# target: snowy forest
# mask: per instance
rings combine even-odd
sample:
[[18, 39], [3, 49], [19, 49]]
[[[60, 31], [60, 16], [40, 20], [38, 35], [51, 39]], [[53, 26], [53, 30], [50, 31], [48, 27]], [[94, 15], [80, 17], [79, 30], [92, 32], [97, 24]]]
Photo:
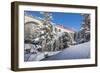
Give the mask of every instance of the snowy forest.
[[[51, 21], [53, 17], [51, 16], [53, 15], [48, 13], [50, 12], [42, 12], [40, 13], [44, 16], [41, 20], [41, 18], [37, 19], [41, 21], [40, 22], [43, 24], [41, 25], [36, 24], [38, 23], [32, 22], [28, 22], [24, 24], [24, 61], [39, 61], [45, 58], [49, 58], [47, 57], [55, 55], [58, 53], [69, 47], [80, 44], [87, 42], [91, 41], [90, 40], [90, 14], [81, 14], [83, 18], [82, 23], [80, 24], [81, 26], [79, 30], [79, 31], [73, 33], [69, 33], [64, 31], [58, 30], [57, 29], [53, 23]], [[27, 16], [29, 15], [24, 15]], [[29, 17], [31, 17], [30, 15]]]

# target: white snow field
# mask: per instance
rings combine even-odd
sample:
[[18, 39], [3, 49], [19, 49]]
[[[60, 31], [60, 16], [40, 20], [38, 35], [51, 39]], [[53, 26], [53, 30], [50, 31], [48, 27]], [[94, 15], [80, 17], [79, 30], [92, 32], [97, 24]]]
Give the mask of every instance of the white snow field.
[[70, 47], [65, 49], [61, 51], [54, 52], [50, 52], [49, 51], [48, 56], [46, 59], [44, 56], [46, 52], [44, 53], [39, 53], [39, 52], [36, 54], [25, 54], [24, 57], [24, 61], [28, 62], [29, 61], [38, 61], [42, 60], [40, 61], [49, 60], [62, 60], [75, 59], [83, 59], [90, 58], [90, 42], [85, 42], [87, 43], [77, 44], [79, 45], [70, 46]]
[[86, 42], [88, 43], [77, 44], [79, 45], [72, 46], [68, 48], [67, 48], [61, 52], [48, 58], [42, 59], [45, 60], [60, 60], [73, 59], [83, 59], [90, 58], [90, 42]]

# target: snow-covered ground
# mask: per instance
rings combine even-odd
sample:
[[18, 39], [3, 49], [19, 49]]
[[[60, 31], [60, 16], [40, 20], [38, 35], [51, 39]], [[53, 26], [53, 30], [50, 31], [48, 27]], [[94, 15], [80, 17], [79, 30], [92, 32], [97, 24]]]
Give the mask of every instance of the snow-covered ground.
[[39, 61], [45, 58], [45, 55], [47, 55], [47, 57], [55, 55], [61, 51], [56, 51], [54, 52], [39, 52], [35, 54], [29, 53], [30, 54], [25, 54], [24, 57], [24, 61]]
[[61, 52], [57, 54], [47, 58], [43, 59], [44, 60], [60, 60], [73, 59], [81, 59], [90, 58], [90, 42], [86, 42], [88, 43], [77, 44], [79, 45], [72, 46], [68, 48], [67, 48]]
[[[79, 45], [72, 46], [63, 50], [63, 51], [50, 52], [46, 52], [42, 53], [38, 52], [37, 54], [31, 54], [33, 53], [25, 54], [24, 57], [24, 61], [27, 61], [25, 62], [30, 61], [38, 61], [43, 60], [41, 61], [46, 60], [60, 60], [73, 59], [81, 59], [90, 58], [90, 42], [86, 42], [88, 43], [77, 44]], [[48, 54], [48, 57], [45, 58], [45, 55]]]

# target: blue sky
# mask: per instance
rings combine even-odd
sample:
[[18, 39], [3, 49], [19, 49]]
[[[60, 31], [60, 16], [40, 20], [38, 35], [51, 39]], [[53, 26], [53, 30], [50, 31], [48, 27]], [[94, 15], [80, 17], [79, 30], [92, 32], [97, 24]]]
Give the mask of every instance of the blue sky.
[[[50, 12], [48, 13], [52, 14], [53, 21], [52, 19], [51, 21], [57, 24], [61, 24], [68, 28], [74, 29], [75, 31], [79, 31], [82, 21], [83, 18], [82, 17], [80, 13], [70, 13], [56, 12]], [[39, 11], [25, 11], [25, 15], [26, 14], [34, 16], [43, 18], [43, 15], [39, 13], [41, 12]]]

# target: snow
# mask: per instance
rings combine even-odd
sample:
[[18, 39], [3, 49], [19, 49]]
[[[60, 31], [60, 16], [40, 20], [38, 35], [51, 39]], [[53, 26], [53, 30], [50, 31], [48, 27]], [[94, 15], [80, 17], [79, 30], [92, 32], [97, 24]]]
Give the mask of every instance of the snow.
[[[72, 46], [63, 50], [64, 51], [47, 52], [43, 52], [33, 53], [25, 54], [24, 57], [24, 61], [27, 61], [25, 62], [30, 61], [38, 61], [43, 60], [41, 61], [46, 60], [61, 60], [74, 59], [83, 59], [90, 58], [90, 42], [86, 42], [88, 43], [84, 43]], [[45, 59], [45, 55], [48, 55], [47, 59], [46, 57]]]
[[90, 58], [90, 42], [86, 42], [88, 43], [79, 44], [79, 45], [72, 46], [68, 48], [67, 48], [61, 52], [48, 58], [42, 59], [45, 60], [59, 60], [72, 59], [81, 59]]
[[39, 61], [45, 58], [45, 55], [48, 55], [48, 57], [56, 54], [60, 52], [61, 51], [58, 51], [54, 52], [43, 52], [33, 53], [25, 54], [24, 57], [24, 61]]

